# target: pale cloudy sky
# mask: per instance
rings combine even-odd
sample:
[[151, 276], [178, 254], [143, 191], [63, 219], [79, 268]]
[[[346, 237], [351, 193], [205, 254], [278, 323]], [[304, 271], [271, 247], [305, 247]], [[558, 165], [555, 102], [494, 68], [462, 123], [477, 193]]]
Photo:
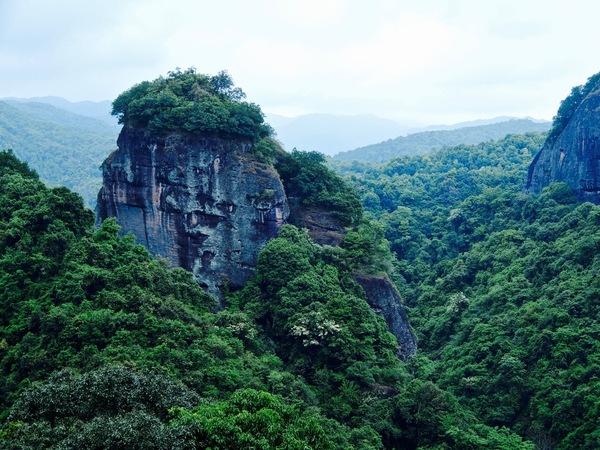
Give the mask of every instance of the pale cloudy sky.
[[208, 74], [226, 68], [239, 86], [268, 112], [290, 115], [311, 112], [346, 114], [372, 114], [415, 123], [447, 123], [507, 114], [551, 119], [560, 101], [571, 88], [599, 70], [600, 2], [591, 0], [427, 0], [413, 1], [361, 0], [245, 0], [99, 0], [0, 0], [0, 96], [60, 95], [71, 100], [111, 99], [137, 81], [154, 78], [173, 68], [193, 66]]

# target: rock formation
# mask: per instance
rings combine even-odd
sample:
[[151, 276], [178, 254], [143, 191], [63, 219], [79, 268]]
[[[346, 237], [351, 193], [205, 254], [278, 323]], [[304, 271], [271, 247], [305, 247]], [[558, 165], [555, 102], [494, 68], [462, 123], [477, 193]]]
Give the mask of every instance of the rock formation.
[[556, 181], [561, 181], [567, 183], [581, 200], [600, 203], [600, 86], [587, 86], [583, 89], [590, 90], [578, 104], [564, 125], [549, 137], [540, 152], [536, 155], [529, 168], [527, 184], [527, 190], [533, 193], [538, 193], [549, 184]]
[[[125, 233], [130, 233], [153, 254], [165, 258], [173, 265], [188, 269], [210, 293], [220, 298], [223, 286], [240, 287], [252, 275], [260, 249], [277, 234], [278, 228], [290, 218], [292, 223], [307, 230], [315, 242], [322, 245], [339, 245], [346, 230], [332, 211], [326, 211], [321, 208], [300, 206], [298, 199], [291, 199], [293, 219], [281, 179], [272, 165], [261, 162], [253, 155], [251, 142], [211, 137], [192, 136], [175, 132], [161, 137], [142, 129], [124, 126], [118, 140], [118, 148], [103, 163], [103, 185], [98, 195], [97, 210], [99, 221], [115, 216]], [[416, 343], [400, 298], [389, 278], [357, 274], [357, 281], [364, 289], [368, 303], [385, 319], [400, 345], [400, 357], [408, 357], [415, 353]]]
[[289, 198], [290, 208], [291, 212], [290, 217], [290, 222], [299, 228], [307, 230], [308, 234], [314, 242], [320, 245], [327, 245], [336, 246], [340, 244], [344, 237], [346, 229], [333, 212], [320, 207], [306, 207], [300, 206], [299, 200], [295, 198]]
[[125, 232], [130, 232], [154, 254], [168, 259], [172, 265], [190, 270], [201, 284], [217, 297], [224, 284], [239, 287], [251, 276], [259, 251], [266, 242], [277, 234], [277, 230], [287, 219], [289, 210], [283, 186], [277, 172], [269, 165], [259, 162], [250, 152], [252, 146], [250, 142], [206, 137], [190, 136], [180, 133], [157, 136], [143, 129], [124, 127], [118, 139], [118, 148], [103, 163], [103, 185], [98, 195], [97, 210], [99, 220], [115, 216]]
[[[397, 339], [399, 346], [398, 354], [403, 360], [415, 355], [417, 348], [417, 342], [413, 332], [401, 297], [394, 285], [387, 275], [375, 275], [359, 273], [354, 276], [355, 281], [363, 288], [367, 302], [375, 312], [384, 318], [390, 331]], [[298, 206], [298, 201], [291, 201], [291, 211], [290, 220], [297, 226], [307, 230], [313, 241], [321, 245], [329, 245], [336, 246], [340, 244], [344, 237], [346, 230], [332, 212], [313, 207], [309, 208]]]
[[356, 280], [362, 287], [365, 292], [367, 301], [374, 311], [381, 315], [385, 320], [391, 333], [396, 337], [399, 344], [399, 356], [404, 359], [412, 356], [416, 353], [417, 347], [416, 339], [409, 324], [408, 318], [402, 303], [401, 297], [391, 281], [387, 276], [357, 275]]

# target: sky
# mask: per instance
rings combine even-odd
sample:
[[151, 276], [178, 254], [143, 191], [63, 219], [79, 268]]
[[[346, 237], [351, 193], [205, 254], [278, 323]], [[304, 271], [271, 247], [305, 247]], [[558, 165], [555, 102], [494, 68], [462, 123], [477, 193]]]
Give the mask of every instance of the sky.
[[251, 100], [261, 105], [265, 112], [291, 116], [308, 113], [371, 114], [413, 124], [450, 123], [506, 115], [550, 119], [572, 86], [580, 84], [600, 69], [597, 46], [600, 41], [600, 2], [589, 0], [501, 0], [368, 0], [270, 0], [211, 0], [0, 0], [0, 97], [58, 95], [73, 101], [112, 99], [138, 81], [152, 79], [177, 67], [195, 67], [204, 74], [226, 69]]

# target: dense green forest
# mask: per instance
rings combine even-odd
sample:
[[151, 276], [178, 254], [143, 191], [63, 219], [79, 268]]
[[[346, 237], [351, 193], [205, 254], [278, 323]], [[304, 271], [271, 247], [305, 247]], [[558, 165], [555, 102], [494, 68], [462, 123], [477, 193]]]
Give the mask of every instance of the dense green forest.
[[538, 122], [528, 119], [513, 119], [501, 122], [483, 125], [463, 127], [451, 130], [440, 130], [420, 132], [399, 137], [382, 142], [340, 153], [334, 156], [334, 161], [357, 161], [365, 163], [383, 163], [399, 157], [419, 155], [439, 149], [463, 144], [472, 145], [503, 138], [509, 134], [524, 134], [532, 132], [545, 132], [551, 127], [549, 122]]
[[380, 168], [357, 163], [337, 167], [358, 187], [366, 211], [380, 222], [397, 258], [396, 279], [408, 306], [411, 321], [419, 340], [420, 352], [413, 362], [414, 373], [449, 391], [488, 425], [505, 426], [534, 442], [540, 448], [589, 449], [600, 448], [600, 309], [600, 285], [598, 275], [600, 268], [600, 207], [588, 203], [578, 204], [566, 184], [553, 184], [538, 198], [521, 192], [528, 165], [543, 142], [544, 135], [508, 136], [499, 142], [446, 149], [431, 155], [400, 158]]
[[[401, 157], [382, 165], [327, 160], [318, 152], [282, 151], [258, 106], [247, 102], [226, 73], [210, 76], [178, 70], [163, 78], [138, 84], [117, 98], [113, 112], [126, 127], [142, 127], [153, 133], [179, 132], [252, 141], [249, 156], [276, 170], [291, 201], [332, 213], [346, 228], [339, 246], [315, 245], [307, 231], [287, 224], [260, 251], [254, 276], [239, 290], [224, 289], [222, 304], [205, 293], [189, 272], [168, 267], [166, 260], [154, 258], [129, 235], [123, 236], [116, 221], [109, 218], [97, 227], [81, 196], [64, 187], [50, 187], [9, 149], [0, 155], [0, 448], [227, 449], [251, 448], [262, 449], [593, 449], [600, 448], [600, 281], [600, 206], [578, 202], [566, 184], [554, 183], [536, 197], [522, 191], [528, 166], [547, 134], [509, 135], [497, 141], [451, 147], [423, 155]], [[381, 315], [368, 304], [357, 275], [389, 276], [404, 298], [419, 347], [417, 355], [404, 361], [398, 357], [398, 342]], [[565, 99], [554, 122], [554, 131], [565, 121], [595, 78]], [[62, 122], [46, 105], [24, 104], [49, 124]], [[21, 118], [18, 108], [6, 104], [5, 128], [19, 136], [19, 129], [10, 128], [11, 113]], [[81, 125], [75, 115], [73, 124], [92, 134], [96, 124]]]
[[8, 102], [0, 101], [0, 148], [12, 148], [17, 156], [34, 167], [44, 181], [54, 186], [65, 186], [75, 191], [83, 196], [88, 206], [94, 206], [96, 196], [101, 184], [101, 176], [100, 165], [107, 154], [116, 147], [117, 128], [102, 121], [70, 113], [46, 104], [34, 102]]
[[377, 241], [356, 238], [369, 223], [357, 227], [347, 243], [336, 248], [315, 246], [304, 232], [288, 225], [261, 252], [255, 278], [242, 290], [229, 295], [227, 308], [215, 313], [213, 302], [183, 269], [169, 269], [129, 237], [119, 237], [117, 224], [110, 219], [94, 230], [92, 213], [85, 208], [80, 197], [65, 188], [48, 188], [9, 152], [0, 153], [0, 304], [1, 438], [4, 448], [382, 448], [532, 448], [505, 428], [487, 426], [453, 394], [416, 373], [415, 364], [406, 365], [395, 356], [397, 343], [381, 318], [371, 310], [351, 275], [359, 262], [391, 257]]

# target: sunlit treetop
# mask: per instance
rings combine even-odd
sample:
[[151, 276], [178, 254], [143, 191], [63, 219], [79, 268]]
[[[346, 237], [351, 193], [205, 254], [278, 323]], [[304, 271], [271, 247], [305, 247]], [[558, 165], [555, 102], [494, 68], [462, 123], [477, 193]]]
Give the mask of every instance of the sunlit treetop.
[[203, 135], [245, 139], [255, 141], [272, 133], [270, 126], [265, 123], [263, 113], [258, 105], [245, 101], [245, 94], [241, 89], [235, 86], [229, 74], [223, 71], [213, 76], [199, 73], [193, 67], [185, 70], [177, 69], [152, 81], [144, 81], [135, 85], [117, 97], [113, 103], [112, 114], [117, 117], [120, 123], [128, 127], [145, 128], [155, 133], [164, 134], [171, 132], [186, 132]]

